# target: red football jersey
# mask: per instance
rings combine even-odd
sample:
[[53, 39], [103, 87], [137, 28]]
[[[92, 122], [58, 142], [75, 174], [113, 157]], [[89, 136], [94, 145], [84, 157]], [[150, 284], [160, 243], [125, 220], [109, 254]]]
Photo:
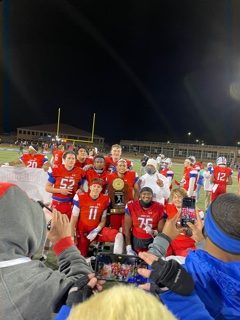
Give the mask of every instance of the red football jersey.
[[143, 229], [147, 226], [151, 227], [153, 230], [157, 230], [158, 225], [159, 221], [163, 218], [164, 209], [163, 205], [158, 202], [153, 201], [152, 205], [151, 206], [147, 208], [143, 208], [140, 204], [139, 200], [135, 201], [131, 201], [127, 203], [125, 211], [127, 215], [128, 214], [131, 216], [133, 225], [132, 227], [132, 231], [133, 235], [137, 238], [144, 239], [148, 239], [153, 237]]
[[77, 190], [78, 189], [82, 179], [85, 177], [85, 172], [83, 169], [74, 167], [72, 170], [68, 170], [62, 165], [58, 166], [60, 167], [53, 168], [49, 168], [48, 173], [49, 176], [48, 181], [53, 184], [55, 188], [64, 188], [72, 187], [73, 189], [71, 194], [65, 195], [58, 193], [54, 193], [52, 197], [54, 200], [72, 199]]
[[109, 174], [108, 172], [104, 170], [102, 173], [98, 173], [93, 169], [91, 168], [86, 171], [86, 179], [88, 183], [88, 187], [89, 185], [93, 179], [99, 178], [103, 180], [103, 190], [102, 192], [104, 193], [106, 189], [107, 183], [107, 178]]
[[94, 200], [90, 197], [89, 193], [83, 193], [77, 192], [75, 196], [74, 195], [74, 200], [73, 215], [75, 216], [79, 216], [77, 228], [79, 232], [88, 232], [92, 230], [98, 226], [101, 220], [102, 216], [107, 209], [110, 203], [110, 198], [106, 195], [100, 194], [98, 198]]
[[189, 186], [190, 178], [194, 178], [195, 179], [194, 186], [194, 190], [196, 190], [197, 184], [198, 173], [197, 170], [191, 167], [187, 168], [184, 169], [184, 174], [183, 178], [184, 182], [183, 187], [187, 192], [189, 188]]
[[[134, 186], [138, 179], [136, 172], [130, 170], [125, 172], [124, 177], [120, 178], [129, 186], [129, 191], [128, 198], [129, 200], [133, 200], [133, 192]], [[107, 180], [108, 178], [108, 184], [112, 184], [113, 180], [119, 177], [117, 172], [112, 172], [114, 173], [109, 174]]]
[[53, 158], [53, 161], [52, 166], [58, 166], [62, 164], [62, 157], [64, 153], [64, 151], [62, 150], [54, 150], [52, 154]]
[[213, 170], [213, 183], [216, 184], [220, 185], [221, 187], [226, 186], [227, 181], [228, 177], [230, 177], [231, 176], [233, 172], [231, 168], [227, 167], [215, 166]]
[[[111, 173], [116, 171], [116, 168], [118, 160], [116, 161], [115, 162], [111, 156], [105, 156], [105, 169]], [[130, 169], [131, 169], [132, 165], [132, 162], [130, 160], [126, 159], [125, 159], [127, 163], [127, 168]]]
[[45, 155], [41, 154], [30, 154], [26, 153], [21, 156], [20, 159], [24, 164], [26, 167], [35, 168], [42, 168], [45, 163], [48, 162], [48, 158]]
[[75, 167], [84, 168], [84, 166], [88, 165], [93, 164], [93, 159], [88, 157], [89, 158], [86, 158], [84, 162], [80, 162], [79, 160], [76, 160]]

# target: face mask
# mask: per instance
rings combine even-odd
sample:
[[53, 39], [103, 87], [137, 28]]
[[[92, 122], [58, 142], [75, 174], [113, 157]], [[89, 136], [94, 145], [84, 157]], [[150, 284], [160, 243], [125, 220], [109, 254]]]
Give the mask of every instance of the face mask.
[[148, 175], [152, 175], [157, 171], [153, 168], [146, 168], [146, 173], [150, 174]]
[[104, 172], [102, 171], [105, 169], [96, 169], [94, 166], [94, 171], [95, 169], [96, 173], [100, 174]]

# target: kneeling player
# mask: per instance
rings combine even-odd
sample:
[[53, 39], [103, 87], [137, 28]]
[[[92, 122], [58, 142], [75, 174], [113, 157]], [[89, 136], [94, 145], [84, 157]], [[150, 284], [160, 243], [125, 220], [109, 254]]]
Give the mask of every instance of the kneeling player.
[[105, 227], [106, 221], [107, 210], [109, 206], [110, 200], [109, 196], [101, 193], [103, 181], [99, 178], [92, 180], [89, 187], [90, 191], [87, 193], [77, 192], [74, 198], [74, 203], [71, 220], [72, 233], [77, 235], [77, 246], [83, 256], [87, 257], [89, 245], [93, 240], [99, 242], [115, 242], [114, 247], [114, 253], [122, 254], [123, 238], [122, 234], [118, 232], [118, 230]]
[[163, 205], [156, 201], [152, 201], [153, 197], [153, 192], [151, 188], [147, 187], [143, 187], [140, 192], [140, 196], [139, 200], [133, 201], [128, 202], [126, 206], [125, 212], [124, 223], [124, 231], [126, 243], [126, 252], [130, 255], [134, 255], [138, 252], [143, 251], [147, 251], [149, 244], [153, 242], [153, 238], [162, 230], [164, 224], [163, 215], [164, 209]]

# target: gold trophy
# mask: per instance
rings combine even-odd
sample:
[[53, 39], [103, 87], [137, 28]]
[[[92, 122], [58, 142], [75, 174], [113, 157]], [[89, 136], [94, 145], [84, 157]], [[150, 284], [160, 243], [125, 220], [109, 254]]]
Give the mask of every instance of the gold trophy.
[[121, 178], [117, 178], [113, 180], [112, 184], [109, 185], [109, 194], [111, 201], [112, 205], [112, 209], [110, 209], [110, 214], [120, 214], [124, 213], [125, 206], [128, 201], [128, 196], [129, 186]]

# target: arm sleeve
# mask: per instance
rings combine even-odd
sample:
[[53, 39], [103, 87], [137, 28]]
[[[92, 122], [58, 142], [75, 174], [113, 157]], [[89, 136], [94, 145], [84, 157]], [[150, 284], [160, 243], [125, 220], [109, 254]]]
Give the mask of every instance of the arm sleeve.
[[157, 177], [162, 180], [164, 185], [163, 186], [162, 188], [161, 186], [162, 196], [165, 198], [163, 199], [168, 199], [170, 195], [169, 183], [166, 177], [160, 176]]
[[81, 275], [86, 275], [93, 272], [92, 268], [90, 267], [83, 256], [81, 256], [79, 251], [74, 244], [67, 249], [62, 252], [58, 257], [59, 271], [65, 274], [67, 278], [72, 278], [70, 279], [75, 280], [81, 277], [83, 276]]
[[164, 257], [166, 253], [168, 247], [170, 243], [170, 238], [163, 234], [160, 234], [154, 238], [153, 243], [150, 244], [148, 252], [158, 257]]
[[73, 199], [73, 207], [72, 212], [73, 216], [79, 216], [80, 212], [80, 205], [79, 201], [80, 202], [79, 198], [77, 194], [76, 193]]
[[198, 296], [195, 291], [189, 296], [187, 298], [184, 296], [179, 295], [170, 291], [167, 292], [160, 295], [160, 299], [177, 318], [177, 319], [182, 320], [192, 320], [194, 317], [194, 320], [212, 320], [214, 319], [209, 313], [205, 307], [205, 306]]

